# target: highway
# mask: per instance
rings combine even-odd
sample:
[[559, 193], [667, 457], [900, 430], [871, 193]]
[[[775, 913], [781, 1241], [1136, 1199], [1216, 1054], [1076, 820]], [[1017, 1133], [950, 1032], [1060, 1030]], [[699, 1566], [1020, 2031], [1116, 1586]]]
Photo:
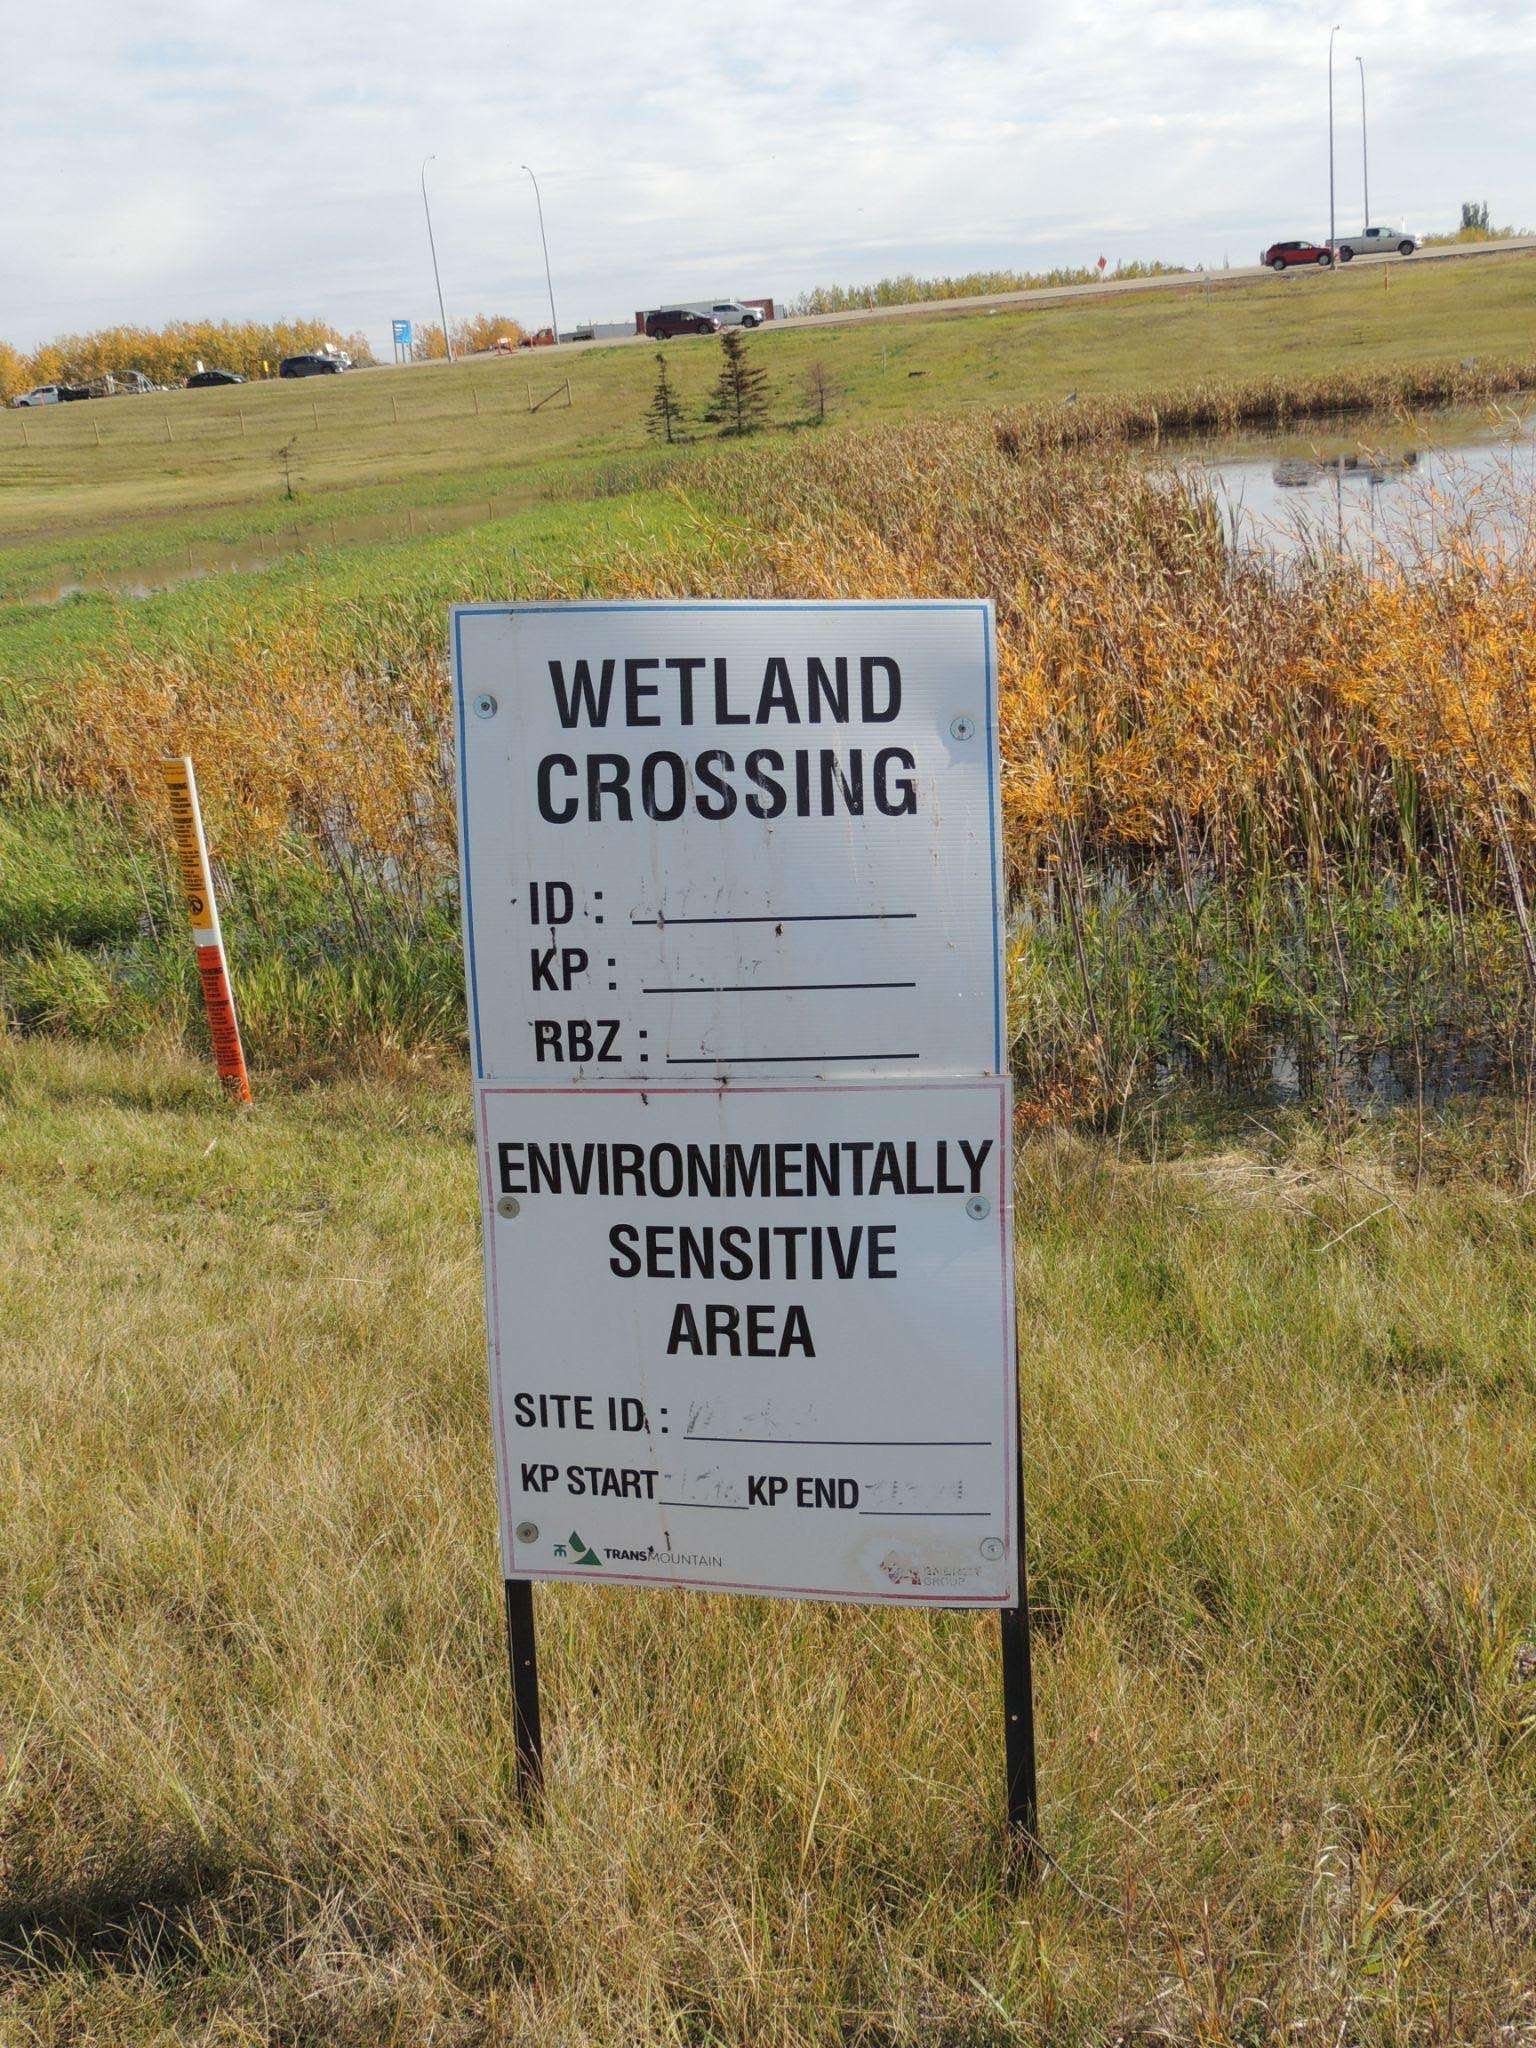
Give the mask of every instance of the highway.
[[[1068, 303], [1133, 294], [1207, 287], [1214, 290], [1270, 278], [1277, 290], [1320, 283], [1332, 274], [1310, 267], [1275, 275], [1257, 263], [1220, 270], [1172, 272], [1149, 278], [1117, 279], [1111, 276], [1100, 282], [1034, 288], [1010, 292], [854, 309], [825, 314], [784, 316], [771, 323], [774, 328], [832, 327], [922, 316], [972, 314]], [[1536, 236], [1479, 243], [1451, 244], [1421, 250], [1409, 259], [1393, 255], [1361, 257], [1339, 271], [1389, 266], [1414, 268], [1425, 263], [1471, 261], [1485, 256], [1536, 252]], [[562, 343], [538, 350], [540, 357], [615, 346], [646, 339], [639, 335]]]

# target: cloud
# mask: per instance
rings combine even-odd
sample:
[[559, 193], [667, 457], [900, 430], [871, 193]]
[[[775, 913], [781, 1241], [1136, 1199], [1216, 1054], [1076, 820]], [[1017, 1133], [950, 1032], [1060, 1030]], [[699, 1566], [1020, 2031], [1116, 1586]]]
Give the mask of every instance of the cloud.
[[[64, 35], [12, 40], [6, 128], [9, 206], [0, 263], [0, 331], [24, 345], [59, 330], [183, 315], [317, 313], [387, 343], [389, 317], [434, 311], [418, 176], [425, 155], [448, 308], [540, 316], [544, 281], [527, 161], [539, 170], [561, 319], [623, 317], [637, 305], [719, 291], [787, 296], [817, 281], [854, 281], [893, 269], [943, 270], [1143, 256], [1246, 262], [1270, 236], [1326, 227], [1326, 20], [1285, 0], [1065, 0], [1006, 9], [984, 0], [795, 0], [739, 11], [696, 0], [583, 0], [561, 12], [515, 0], [380, 0], [366, 9], [297, 0], [83, 2]], [[1461, 198], [1488, 198], [1497, 216], [1536, 221], [1536, 151], [1526, 114], [1536, 86], [1536, 19], [1525, 5], [1370, 0], [1336, 39], [1340, 222], [1359, 212], [1357, 50], [1369, 69], [1374, 214], [1423, 227], [1453, 223]]]

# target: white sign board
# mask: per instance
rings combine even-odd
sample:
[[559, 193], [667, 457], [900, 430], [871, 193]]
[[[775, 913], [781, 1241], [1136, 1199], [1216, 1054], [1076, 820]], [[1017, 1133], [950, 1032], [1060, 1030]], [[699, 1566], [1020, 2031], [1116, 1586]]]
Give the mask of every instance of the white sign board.
[[1013, 1606], [1018, 1586], [1008, 1078], [1005, 1071], [991, 610], [979, 603], [655, 604], [464, 607], [453, 618], [464, 919], [486, 1241], [493, 1411], [506, 1574], [695, 1586], [867, 1601]]
[[1003, 1066], [990, 609], [970, 605], [567, 605], [460, 609], [454, 614], [472, 1048], [479, 1077], [696, 1079], [899, 1072], [999, 1073]]

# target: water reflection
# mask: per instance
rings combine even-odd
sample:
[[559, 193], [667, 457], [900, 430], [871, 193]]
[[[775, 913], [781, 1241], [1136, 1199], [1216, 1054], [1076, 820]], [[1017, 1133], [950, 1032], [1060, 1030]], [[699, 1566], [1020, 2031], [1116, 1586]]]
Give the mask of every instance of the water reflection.
[[1322, 1044], [1311, 1038], [1278, 1035], [1241, 1060], [1165, 1057], [1157, 1063], [1157, 1089], [1164, 1094], [1182, 1088], [1243, 1099], [1262, 1106], [1316, 1108], [1333, 1100], [1351, 1109], [1398, 1107], [1447, 1108], [1460, 1099], [1477, 1100], [1514, 1084], [1514, 1066], [1503, 1049], [1441, 1029], [1418, 1046], [1351, 1043]]
[[1429, 563], [1441, 555], [1450, 538], [1463, 536], [1505, 549], [1531, 547], [1536, 527], [1536, 410], [1451, 410], [1396, 422], [1352, 422], [1349, 427], [1212, 442], [1192, 447], [1182, 466], [1217, 492], [1236, 547], [1290, 562], [1336, 550], [1367, 562]]

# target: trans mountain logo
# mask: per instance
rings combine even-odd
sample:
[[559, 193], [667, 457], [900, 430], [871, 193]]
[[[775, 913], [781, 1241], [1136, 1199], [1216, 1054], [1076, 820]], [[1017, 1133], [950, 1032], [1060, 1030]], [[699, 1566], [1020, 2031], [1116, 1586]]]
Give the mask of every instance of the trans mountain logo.
[[601, 1568], [602, 1560], [584, 1541], [574, 1529], [566, 1543], [557, 1543], [552, 1547], [557, 1558], [568, 1554], [580, 1565]]

